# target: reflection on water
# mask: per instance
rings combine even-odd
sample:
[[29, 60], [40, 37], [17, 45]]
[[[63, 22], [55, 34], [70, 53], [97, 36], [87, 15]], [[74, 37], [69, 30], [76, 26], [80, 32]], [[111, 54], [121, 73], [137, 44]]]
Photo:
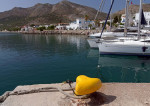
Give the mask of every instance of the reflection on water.
[[59, 35], [23, 35], [15, 34], [17, 35], [11, 34], [6, 35], [8, 34], [3, 35], [1, 32], [0, 37], [0, 49], [7, 50], [17, 51], [18, 53], [22, 53], [26, 51], [27, 52], [37, 52], [33, 55], [44, 53], [43, 52], [48, 55], [57, 53], [67, 55], [75, 53], [81, 50], [81, 51], [85, 49], [86, 49], [85, 46], [87, 42], [85, 40], [85, 36], [81, 36]]
[[99, 53], [98, 49], [90, 49], [88, 52], [87, 58], [88, 57], [92, 57], [90, 58], [95, 57], [99, 58]]
[[116, 56], [100, 56], [97, 49], [90, 49], [85, 36], [73, 35], [26, 35], [11, 33], [0, 33], [0, 86], [0, 95], [6, 91], [6, 90], [10, 90], [14, 89], [18, 85], [40, 84], [49, 83], [59, 83], [64, 81], [68, 79], [74, 81], [78, 75], [86, 75], [90, 77], [96, 77], [101, 78], [103, 82], [150, 82], [150, 63], [149, 59], [145, 59], [136, 57]]
[[129, 56], [125, 56], [109, 55], [99, 55], [99, 51], [96, 49], [90, 49], [88, 54], [87, 56], [91, 58], [93, 57], [97, 57], [98, 58], [97, 73], [97, 77], [98, 77], [104, 82], [150, 82], [150, 58], [146, 57]]
[[[36, 48], [41, 49], [41, 48], [47, 50], [49, 47], [49, 50], [55, 51], [56, 54], [56, 52], [59, 53], [68, 53], [66, 54], [77, 52], [79, 50], [84, 50], [85, 48], [85, 46], [87, 42], [85, 41], [85, 37], [83, 36], [78, 36], [62, 35], [32, 35], [34, 36], [28, 35], [23, 35], [22, 37], [23, 41], [24, 41], [28, 44], [33, 44]], [[69, 52], [64, 52], [67, 51]]]
[[[86, 74], [91, 71], [92, 64], [97, 64], [95, 63], [90, 64], [91, 60], [86, 59], [86, 55], [88, 48], [89, 48], [86, 39], [85, 41], [86, 36], [68, 35], [26, 35], [11, 33], [0, 33], [0, 86], [0, 95], [6, 91], [6, 90], [10, 90], [14, 89], [17, 85], [41, 84], [48, 83], [59, 83], [64, 81], [68, 79], [75, 81], [75, 79], [78, 75], [82, 74]], [[84, 67], [88, 64], [89, 64], [88, 67]]]
[[119, 56], [107, 55], [107, 56], [102, 55], [100, 56], [99, 57], [98, 64], [100, 68], [99, 67], [99, 72], [103, 81], [112, 82], [149, 82], [150, 80], [150, 59], [146, 58], [141, 58], [134, 56]]
[[44, 43], [48, 45], [52, 44], [54, 41], [59, 44], [63, 44], [66, 43], [74, 45], [76, 45], [77, 48], [81, 48], [79, 47], [82, 46], [81, 44], [86, 42], [82, 42], [85, 37], [83, 36], [77, 36], [63, 35], [22, 35], [23, 40], [27, 42], [28, 43], [36, 43], [34, 44]]

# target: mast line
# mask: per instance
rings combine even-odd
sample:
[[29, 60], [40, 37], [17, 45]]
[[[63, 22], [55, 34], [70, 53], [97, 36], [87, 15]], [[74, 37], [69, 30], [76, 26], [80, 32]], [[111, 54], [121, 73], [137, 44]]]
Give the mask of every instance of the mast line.
[[107, 17], [105, 21], [105, 23], [101, 32], [100, 37], [101, 38], [103, 32], [106, 26], [107, 22], [108, 19], [113, 5], [114, 1], [115, 0], [112, 0], [111, 6], [108, 13]]

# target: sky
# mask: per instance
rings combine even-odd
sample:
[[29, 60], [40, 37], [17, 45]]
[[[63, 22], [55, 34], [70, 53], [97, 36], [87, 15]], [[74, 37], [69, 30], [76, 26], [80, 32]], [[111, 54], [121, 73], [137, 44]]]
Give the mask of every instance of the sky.
[[[33, 6], [38, 3], [44, 3], [42, 4], [46, 3], [55, 4], [61, 1], [62, 0], [0, 0], [1, 1], [0, 4], [0, 12], [6, 11], [11, 9], [15, 7], [21, 7], [25, 8]], [[79, 4], [88, 6], [93, 8], [98, 9], [98, 8], [100, 4], [101, 0], [67, 0], [78, 4]], [[127, 0], [115, 0], [112, 11], [115, 12], [119, 10], [122, 10], [125, 6], [125, 1]], [[105, 5], [103, 11], [104, 12], [108, 12], [110, 6], [111, 0], [106, 0]], [[141, 0], [131, 0], [133, 4], [139, 4], [139, 1]], [[144, 3], [150, 3], [150, 0], [144, 0]]]

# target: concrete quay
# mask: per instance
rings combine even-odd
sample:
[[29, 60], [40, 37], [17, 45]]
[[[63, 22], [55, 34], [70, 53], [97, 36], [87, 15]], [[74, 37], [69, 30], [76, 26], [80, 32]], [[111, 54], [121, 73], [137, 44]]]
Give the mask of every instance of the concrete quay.
[[[20, 95], [12, 95], [7, 98], [0, 106], [102, 106], [100, 105], [105, 106], [150, 106], [150, 83], [103, 83], [102, 88], [100, 89], [96, 92], [90, 95], [89, 98], [85, 99], [75, 99], [68, 97], [63, 94], [59, 92], [43, 92], [35, 93]], [[19, 86], [14, 89], [14, 91], [24, 90], [28, 90], [40, 88], [49, 87], [59, 87], [63, 89], [68, 88], [70, 88], [68, 84], [65, 84], [60, 83], [56, 84], [45, 84], [33, 85]], [[64, 91], [70, 94], [73, 94], [72, 91]], [[72, 86], [75, 87], [75, 83], [73, 83]]]

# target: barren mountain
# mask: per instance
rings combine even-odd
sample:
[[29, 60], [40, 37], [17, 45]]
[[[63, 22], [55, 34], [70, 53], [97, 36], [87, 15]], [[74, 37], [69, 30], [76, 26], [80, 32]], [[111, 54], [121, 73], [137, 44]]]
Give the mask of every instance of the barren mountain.
[[[88, 15], [89, 17], [89, 19], [94, 19], [95, 16], [97, 11], [93, 8], [92, 8], [85, 6], [74, 3], [67, 1], [62, 1], [56, 4], [36, 4], [35, 6], [27, 8], [16, 7], [11, 10], [3, 12], [0, 13], [0, 27], [1, 29], [4, 28], [20, 26], [30, 24], [37, 24], [35, 25], [42, 24], [47, 24], [63, 22], [69, 22], [73, 21], [77, 18], [84, 18], [85, 15]], [[106, 13], [100, 13], [98, 17], [98, 19], [103, 19], [106, 17]]]
[[[129, 8], [129, 12], [133, 14], [140, 12], [139, 11], [139, 5], [130, 5]], [[150, 12], [150, 4], [143, 4], [143, 11], [146, 12]], [[124, 9], [122, 10], [121, 10], [113, 14], [113, 16], [124, 14], [125, 14], [125, 9]]]

